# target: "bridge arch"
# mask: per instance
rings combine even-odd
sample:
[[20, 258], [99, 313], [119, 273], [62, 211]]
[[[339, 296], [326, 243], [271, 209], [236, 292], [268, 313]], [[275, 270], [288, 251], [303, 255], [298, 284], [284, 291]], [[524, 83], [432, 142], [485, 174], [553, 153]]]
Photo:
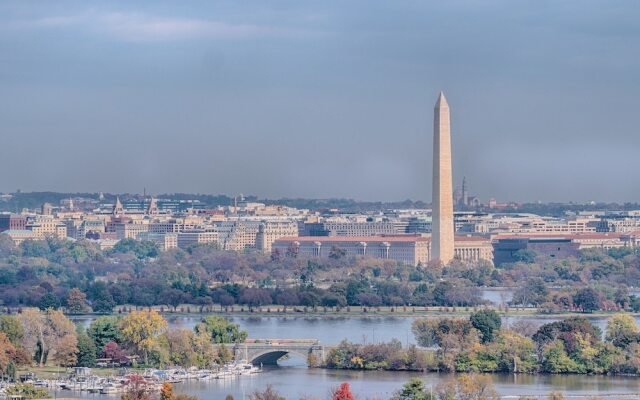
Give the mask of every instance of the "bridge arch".
[[289, 354], [293, 354], [297, 355], [301, 357], [306, 361], [310, 352], [303, 352], [298, 350], [282, 349], [271, 349], [269, 350], [265, 350], [251, 355], [249, 362], [255, 365], [277, 365], [278, 360], [285, 356]]
[[305, 339], [301, 340], [289, 339], [248, 339], [247, 341], [234, 345], [234, 358], [236, 361], [245, 360], [256, 365], [276, 365], [278, 360], [288, 354], [294, 354], [300, 356], [306, 362], [310, 354], [314, 354], [314, 364], [317, 360], [324, 361], [324, 347], [318, 343], [316, 339]]

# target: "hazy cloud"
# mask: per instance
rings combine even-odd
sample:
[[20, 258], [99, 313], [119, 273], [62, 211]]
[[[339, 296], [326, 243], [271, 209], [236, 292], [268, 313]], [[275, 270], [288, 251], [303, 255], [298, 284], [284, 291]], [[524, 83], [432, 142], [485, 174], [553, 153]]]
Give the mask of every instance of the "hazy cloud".
[[299, 37], [327, 35], [323, 32], [270, 26], [264, 26], [246, 23], [228, 23], [223, 21], [189, 18], [163, 17], [139, 13], [98, 11], [93, 10], [79, 15], [59, 16], [48, 16], [31, 20], [22, 20], [8, 23], [7, 27], [15, 29], [38, 29], [57, 28], [82, 29], [88, 32], [104, 34], [117, 39], [130, 42], [165, 41], [203, 38], [208, 39], [223, 38], [280, 37]]
[[368, 200], [429, 199], [431, 192], [432, 109], [438, 92], [444, 89], [452, 109], [454, 179], [457, 186], [465, 175], [473, 193], [483, 199], [515, 200], [640, 201], [640, 187], [635, 180], [640, 142], [637, 113], [640, 92], [640, 2], [584, 0], [550, 1], [470, 0], [448, 1], [339, 0], [266, 2], [261, 0], [197, 2], [107, 0], [102, 2], [6, 0], [0, 3], [0, 159], [3, 163], [0, 191], [33, 190], [141, 192], [144, 187], [151, 192], [245, 193], [271, 197], [349, 197]]

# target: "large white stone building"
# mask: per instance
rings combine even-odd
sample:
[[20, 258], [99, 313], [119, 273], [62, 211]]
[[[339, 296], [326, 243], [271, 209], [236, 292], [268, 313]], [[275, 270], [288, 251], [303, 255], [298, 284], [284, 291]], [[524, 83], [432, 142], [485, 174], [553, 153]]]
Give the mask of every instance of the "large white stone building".
[[[395, 235], [391, 236], [321, 236], [287, 237], [276, 240], [273, 245], [273, 252], [281, 256], [285, 256], [293, 254], [306, 258], [327, 258], [338, 251], [343, 252], [345, 257], [356, 256], [366, 256], [374, 258], [395, 260], [404, 264], [415, 266], [419, 264], [425, 265], [432, 260], [431, 238], [427, 236], [405, 235]], [[476, 262], [482, 260], [493, 262], [493, 248], [490, 240], [480, 237], [462, 236], [455, 239], [454, 258]]]

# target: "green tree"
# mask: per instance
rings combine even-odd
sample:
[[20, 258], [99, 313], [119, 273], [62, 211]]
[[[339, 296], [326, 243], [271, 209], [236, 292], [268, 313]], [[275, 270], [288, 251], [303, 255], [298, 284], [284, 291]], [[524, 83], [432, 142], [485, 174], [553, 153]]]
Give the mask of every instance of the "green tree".
[[31, 240], [26, 240], [19, 245], [22, 251], [22, 255], [25, 257], [40, 257], [45, 258], [51, 255], [51, 250], [49, 246], [47, 241], [43, 240], [33, 240], [29, 239]]
[[573, 302], [576, 306], [581, 307], [584, 312], [591, 312], [600, 309], [600, 297], [597, 291], [592, 288], [584, 288], [577, 291], [573, 298]]
[[580, 365], [569, 356], [566, 351], [562, 341], [554, 341], [546, 346], [543, 353], [543, 360], [541, 366], [542, 372], [553, 373], [579, 373], [584, 372]]
[[9, 315], [0, 315], [0, 332], [5, 333], [10, 342], [16, 345], [20, 344], [24, 334], [23, 328], [19, 320], [15, 316]]
[[522, 249], [517, 251], [513, 254], [513, 259], [517, 262], [521, 262], [529, 264], [531, 264], [535, 262], [536, 252], [532, 250], [526, 249]]
[[239, 325], [230, 322], [219, 316], [207, 316], [202, 319], [201, 323], [196, 326], [196, 332], [200, 332], [205, 331], [209, 333], [213, 343], [237, 343], [245, 341], [248, 335], [246, 331], [240, 329]]
[[499, 330], [501, 326], [501, 318], [495, 310], [481, 310], [470, 315], [471, 324], [480, 332], [480, 338], [482, 343], [485, 343], [493, 341], [495, 332]]
[[148, 241], [139, 241], [132, 239], [123, 239], [116, 244], [111, 251], [113, 253], [132, 253], [139, 259], [144, 259], [158, 256], [159, 252], [158, 248], [155, 243]]
[[509, 372], [528, 373], [535, 372], [537, 368], [537, 362], [535, 350], [535, 345], [532, 339], [523, 336], [513, 331], [501, 329], [494, 342], [489, 345], [495, 347], [497, 356], [499, 372]]
[[78, 350], [77, 359], [77, 366], [84, 367], [91, 367], [95, 366], [97, 356], [97, 352], [96, 347], [94, 342], [85, 332], [81, 332], [78, 336], [77, 343]]
[[515, 290], [513, 296], [511, 303], [518, 305], [525, 305], [523, 306], [531, 305], [536, 306], [546, 301], [547, 294], [549, 293], [544, 281], [540, 278], [535, 277], [527, 281]]
[[435, 400], [435, 396], [434, 396], [426, 391], [424, 384], [422, 380], [418, 378], [411, 378], [408, 382], [404, 384], [402, 388], [393, 396], [392, 400]]
[[49, 292], [44, 295], [41, 298], [38, 304], [38, 308], [42, 310], [46, 310], [50, 308], [54, 309], [58, 309], [61, 305], [61, 303], [59, 297], [54, 294], [50, 292]]
[[7, 366], [5, 371], [5, 375], [9, 378], [10, 381], [15, 381], [16, 379], [17, 373], [17, 369], [15, 363], [11, 362], [9, 362]]
[[88, 334], [94, 342], [97, 349], [101, 351], [108, 342], [122, 343], [123, 339], [120, 333], [118, 325], [119, 320], [118, 317], [110, 316], [101, 316], [92, 321], [87, 331]]

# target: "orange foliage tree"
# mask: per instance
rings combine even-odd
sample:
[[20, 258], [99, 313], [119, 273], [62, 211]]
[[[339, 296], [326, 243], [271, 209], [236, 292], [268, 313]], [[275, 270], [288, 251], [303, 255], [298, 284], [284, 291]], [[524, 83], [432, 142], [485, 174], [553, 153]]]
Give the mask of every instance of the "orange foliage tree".
[[334, 390], [332, 396], [332, 400], [354, 400], [355, 398], [350, 389], [350, 387], [349, 383], [345, 382], [344, 381], [339, 387]]

